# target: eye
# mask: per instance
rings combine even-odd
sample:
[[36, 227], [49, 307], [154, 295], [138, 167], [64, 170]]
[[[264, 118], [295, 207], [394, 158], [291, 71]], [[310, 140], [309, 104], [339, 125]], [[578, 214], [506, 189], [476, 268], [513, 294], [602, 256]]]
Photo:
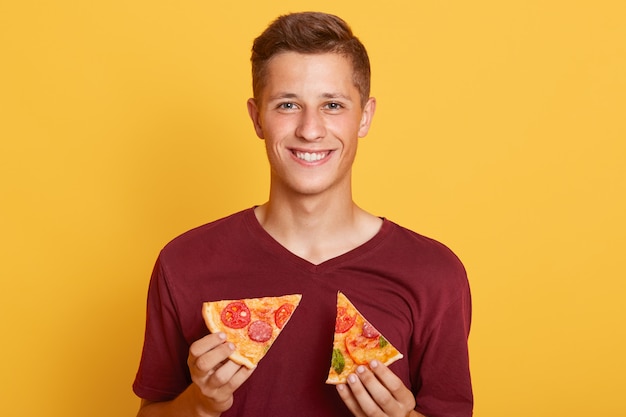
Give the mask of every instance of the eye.
[[330, 110], [339, 110], [343, 108], [344, 107], [341, 103], [335, 102], [330, 102], [326, 104], [325, 105], [324, 107]]
[[277, 108], [280, 110], [293, 110], [297, 108], [296, 104], [292, 102], [282, 102], [277, 105]]

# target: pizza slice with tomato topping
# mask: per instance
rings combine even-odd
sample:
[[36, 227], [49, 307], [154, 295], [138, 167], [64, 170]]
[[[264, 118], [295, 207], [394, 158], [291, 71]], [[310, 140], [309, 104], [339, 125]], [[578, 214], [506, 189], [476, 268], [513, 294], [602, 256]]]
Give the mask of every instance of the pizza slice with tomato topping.
[[209, 330], [213, 333], [222, 332], [227, 335], [227, 340], [236, 346], [236, 351], [231, 354], [230, 359], [239, 364], [251, 369], [255, 368], [259, 361], [263, 358], [290, 318], [301, 300], [302, 294], [291, 294], [282, 296], [206, 302], [203, 304], [202, 315]]
[[338, 384], [345, 383], [349, 374], [354, 373], [359, 365], [367, 365], [374, 359], [388, 365], [404, 357], [388, 340], [384, 338], [376, 328], [369, 323], [343, 293], [339, 292], [337, 296], [337, 312], [333, 345], [332, 360], [328, 375], [327, 384]]

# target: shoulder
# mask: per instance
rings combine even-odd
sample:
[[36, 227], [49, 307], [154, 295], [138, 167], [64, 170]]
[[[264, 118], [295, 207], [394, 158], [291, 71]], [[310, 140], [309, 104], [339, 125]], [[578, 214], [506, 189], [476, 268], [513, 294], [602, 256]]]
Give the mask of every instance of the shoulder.
[[388, 243], [399, 256], [405, 257], [421, 264], [446, 265], [455, 268], [463, 268], [461, 261], [453, 251], [442, 242], [418, 233], [412, 230], [385, 219], [388, 224], [390, 229]]
[[253, 210], [249, 208], [191, 229], [179, 235], [166, 244], [161, 251], [160, 258], [175, 258], [189, 256], [193, 256], [199, 252], [205, 252], [209, 249], [213, 249], [230, 245], [228, 241], [240, 238], [244, 233], [242, 232], [247, 226], [248, 218]]
[[399, 271], [417, 285], [421, 287], [429, 287], [434, 290], [458, 292], [460, 290], [464, 291], [468, 289], [467, 275], [464, 265], [457, 255], [447, 246], [439, 241], [416, 232], [386, 219], [385, 220], [389, 229], [382, 249], [388, 259], [387, 266]]

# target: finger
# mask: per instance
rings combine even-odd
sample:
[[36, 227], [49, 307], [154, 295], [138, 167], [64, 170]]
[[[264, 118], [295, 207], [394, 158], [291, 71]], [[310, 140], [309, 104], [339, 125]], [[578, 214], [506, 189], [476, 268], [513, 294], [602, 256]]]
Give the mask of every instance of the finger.
[[366, 417], [362, 410], [357, 400], [354, 396], [351, 389], [345, 384], [337, 384], [336, 388], [341, 398], [345, 404], [355, 417]]
[[[404, 384], [401, 379], [386, 366], [379, 361], [373, 360], [370, 364], [370, 368], [372, 373], [381, 384], [386, 388], [385, 392], [387, 392], [394, 398], [389, 398], [383, 393], [381, 394], [377, 392], [372, 394], [379, 405], [381, 405], [383, 409], [387, 411], [386, 404], [392, 402], [392, 399], [400, 403], [409, 410], [414, 409], [415, 405], [415, 399], [414, 395]], [[378, 396], [382, 394], [382, 398]]]
[[227, 360], [213, 371], [207, 380], [206, 385], [215, 388], [220, 388], [227, 385], [236, 384], [239, 380], [232, 381], [236, 374], [246, 368], [230, 360]]
[[205, 353], [198, 357], [194, 358], [192, 365], [189, 369], [193, 372], [192, 368], [193, 368], [202, 374], [211, 374], [222, 365], [227, 362], [227, 358], [234, 352], [235, 348], [233, 344], [228, 342], [220, 345]]
[[372, 389], [376, 391], [385, 391], [384, 387], [376, 379], [372, 373], [364, 366], [360, 365], [357, 369], [358, 378], [355, 374], [348, 375], [347, 383], [359, 407], [366, 416], [380, 416], [384, 414], [374, 399], [369, 390]]
[[190, 356], [196, 358], [222, 344], [226, 341], [226, 335], [222, 331], [217, 333], [207, 335], [191, 344], [189, 351]]
[[235, 390], [239, 388], [251, 375], [254, 371], [229, 360], [221, 366], [216, 369], [204, 382], [201, 387], [203, 394], [217, 402], [229, 401]]
[[229, 360], [224, 366], [230, 366], [233, 364], [239, 367], [234, 374], [229, 380], [227, 385], [231, 388], [232, 392], [238, 388], [251, 376], [255, 369], [250, 369], [244, 366], [240, 366]]

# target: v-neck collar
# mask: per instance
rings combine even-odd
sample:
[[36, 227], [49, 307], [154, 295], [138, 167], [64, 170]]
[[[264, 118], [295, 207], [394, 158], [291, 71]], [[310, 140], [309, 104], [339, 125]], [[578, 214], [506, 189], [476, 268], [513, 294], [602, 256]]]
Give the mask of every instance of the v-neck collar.
[[313, 273], [321, 273], [354, 259], [365, 255], [382, 243], [392, 230], [392, 223], [384, 217], [382, 218], [383, 222], [378, 232], [370, 239], [349, 251], [327, 260], [319, 264], [315, 264], [297, 255], [289, 250], [272, 237], [260, 224], [254, 212], [254, 206], [244, 211], [244, 219], [252, 235], [256, 238], [272, 252], [286, 261], [288, 261], [300, 268], [305, 269]]

